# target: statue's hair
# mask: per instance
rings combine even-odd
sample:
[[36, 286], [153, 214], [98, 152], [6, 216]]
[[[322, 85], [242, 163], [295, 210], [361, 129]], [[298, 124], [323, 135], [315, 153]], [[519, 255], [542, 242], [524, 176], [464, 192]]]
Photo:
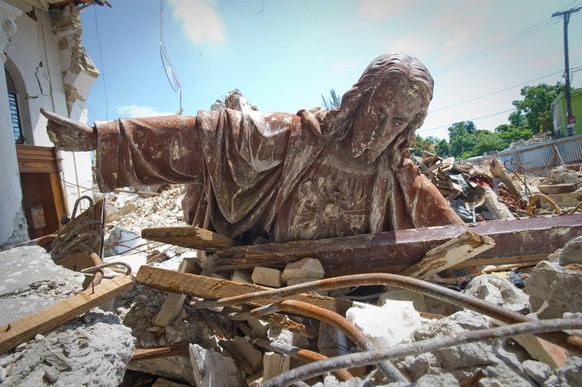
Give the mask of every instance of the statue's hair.
[[366, 100], [366, 96], [371, 93], [376, 85], [384, 82], [392, 76], [397, 75], [404, 75], [412, 84], [417, 85], [420, 91], [421, 105], [420, 110], [410, 123], [395, 140], [399, 145], [399, 150], [403, 150], [413, 137], [416, 129], [422, 125], [427, 114], [429, 102], [432, 100], [434, 82], [427, 68], [415, 57], [404, 54], [385, 54], [374, 59], [351, 89], [344, 94], [340, 107], [332, 110], [326, 116], [324, 127], [324, 132], [343, 138], [347, 135], [362, 105]]

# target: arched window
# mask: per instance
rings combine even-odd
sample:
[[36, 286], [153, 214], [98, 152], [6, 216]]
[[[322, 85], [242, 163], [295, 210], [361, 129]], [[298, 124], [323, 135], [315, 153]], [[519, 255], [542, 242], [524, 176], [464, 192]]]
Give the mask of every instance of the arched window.
[[10, 111], [12, 128], [13, 132], [13, 136], [15, 143], [22, 144], [24, 143], [24, 137], [23, 133], [19, 107], [18, 94], [13, 80], [9, 73], [5, 69], [5, 74], [7, 83], [9, 106]]

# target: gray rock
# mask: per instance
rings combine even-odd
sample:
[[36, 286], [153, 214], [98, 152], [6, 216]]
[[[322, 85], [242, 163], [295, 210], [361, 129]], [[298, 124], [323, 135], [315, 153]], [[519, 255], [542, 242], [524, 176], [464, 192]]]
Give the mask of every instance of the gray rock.
[[520, 289], [513, 285], [513, 283], [507, 279], [491, 275], [480, 275], [472, 280], [467, 286], [464, 291], [465, 294], [471, 295], [507, 309], [518, 312], [528, 312], [530, 308], [528, 296]]
[[533, 360], [527, 360], [522, 363], [522, 366], [530, 378], [539, 385], [543, 385], [546, 380], [548, 379], [552, 372], [551, 368], [548, 364], [541, 362]]
[[582, 236], [573, 239], [566, 243], [562, 250], [559, 256], [559, 261], [560, 265], [564, 266], [571, 263], [582, 264]]
[[578, 386], [582, 386], [582, 358], [578, 357], [573, 357], [568, 360], [565, 366], [559, 369], [554, 371], [553, 375], [545, 382], [544, 386], [551, 387]]
[[530, 301], [533, 311], [537, 311], [546, 300], [548, 306], [537, 315], [542, 319], [555, 318], [561, 318], [565, 312], [582, 312], [582, 272], [577, 270], [571, 270], [559, 265], [559, 264], [546, 261], [541, 261], [535, 267], [526, 281], [525, 290], [530, 296]]
[[428, 374], [423, 376], [416, 381], [415, 387], [424, 387], [447, 386], [459, 386], [459, 383], [455, 377], [449, 373], [442, 373], [440, 374]]

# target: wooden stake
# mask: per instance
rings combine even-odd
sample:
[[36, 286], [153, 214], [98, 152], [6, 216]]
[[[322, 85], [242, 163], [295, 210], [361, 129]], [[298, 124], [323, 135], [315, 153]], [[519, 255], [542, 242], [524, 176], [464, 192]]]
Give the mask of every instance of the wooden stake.
[[76, 295], [56, 303], [37, 312], [24, 317], [5, 326], [0, 326], [0, 355], [35, 337], [35, 335], [45, 333], [57, 327], [66, 323], [124, 292], [130, 290], [133, 286], [132, 277], [120, 276], [95, 286], [94, 291], [90, 288], [81, 292]]

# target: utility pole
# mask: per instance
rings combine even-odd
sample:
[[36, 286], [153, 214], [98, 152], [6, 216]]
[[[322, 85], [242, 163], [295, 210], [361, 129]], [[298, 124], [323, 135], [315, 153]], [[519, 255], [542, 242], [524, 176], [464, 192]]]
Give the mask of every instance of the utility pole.
[[567, 118], [567, 135], [570, 136], [574, 135], [574, 125], [576, 121], [575, 117], [572, 113], [571, 102], [570, 77], [569, 64], [568, 41], [568, 25], [571, 14], [580, 11], [582, 7], [574, 8], [569, 10], [560, 12], [555, 12], [552, 17], [563, 16], [564, 42], [565, 72], [565, 91]]

